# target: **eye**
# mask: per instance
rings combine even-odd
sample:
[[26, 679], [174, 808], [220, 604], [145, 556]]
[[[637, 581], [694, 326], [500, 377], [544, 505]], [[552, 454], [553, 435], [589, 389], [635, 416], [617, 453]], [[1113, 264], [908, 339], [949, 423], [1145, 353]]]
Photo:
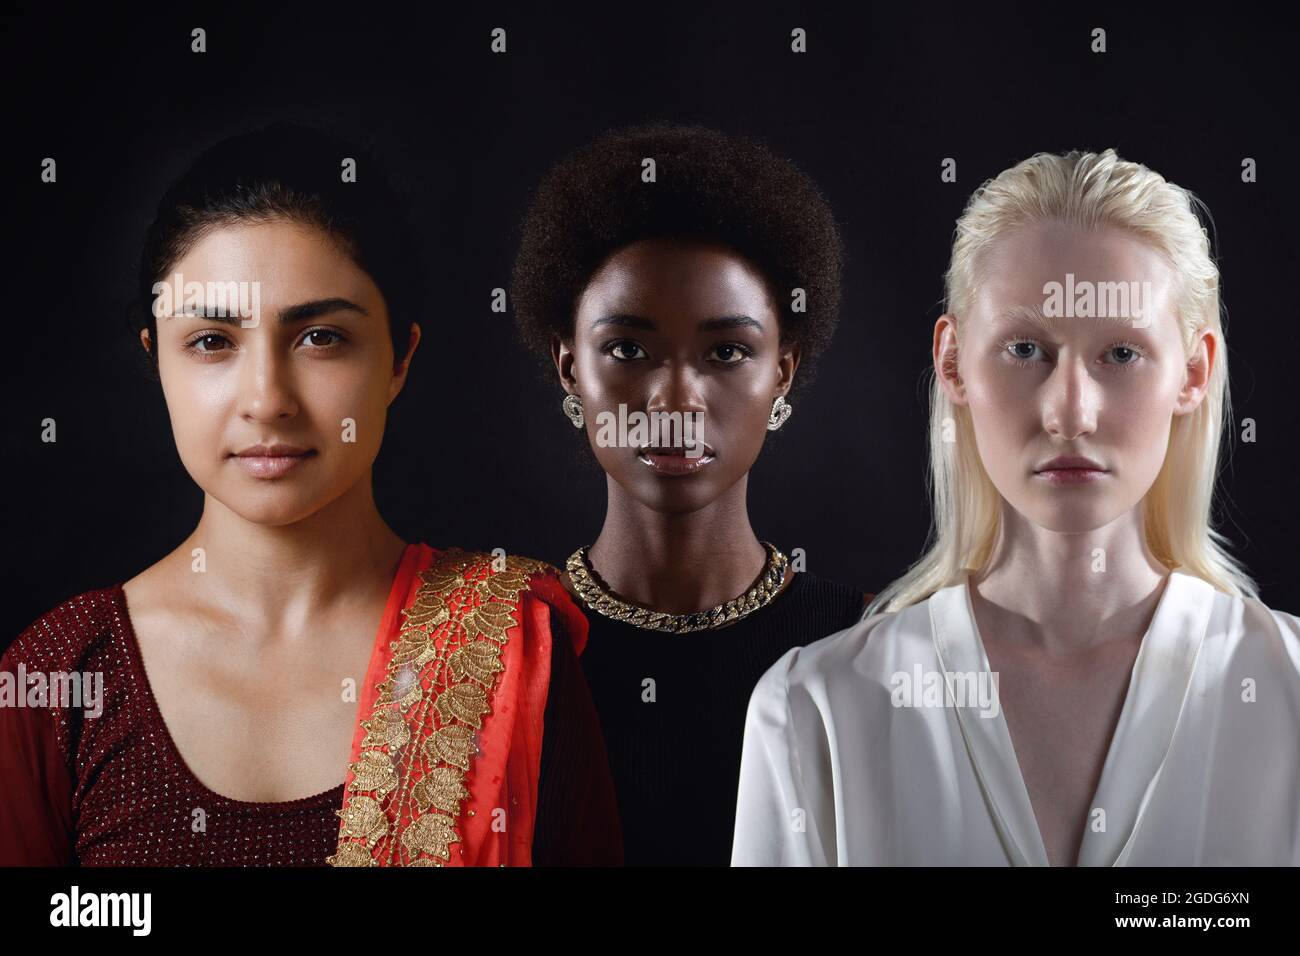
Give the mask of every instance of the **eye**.
[[1026, 340], [1015, 340], [1005, 344], [1004, 349], [1012, 358], [1021, 364], [1029, 364], [1036, 359], [1041, 351], [1040, 347], [1034, 342]]
[[1109, 364], [1124, 365], [1131, 365], [1136, 363], [1142, 356], [1141, 350], [1135, 346], [1126, 344], [1118, 344], [1109, 348], [1106, 354], [1113, 357], [1115, 361]]
[[191, 338], [185, 344], [185, 350], [201, 354], [209, 354], [227, 350], [232, 343], [227, 337], [219, 333], [205, 332]]
[[643, 348], [637, 343], [631, 340], [622, 339], [609, 343], [602, 349], [605, 353], [610, 355], [619, 361], [633, 361], [647, 356]]
[[741, 363], [753, 355], [753, 351], [747, 347], [738, 343], [724, 343], [716, 346], [709, 352], [710, 360], [726, 365], [735, 365]]
[[325, 328], [310, 329], [303, 335], [303, 342], [314, 348], [321, 349], [326, 349], [341, 343], [344, 339], [341, 334], [333, 330]]

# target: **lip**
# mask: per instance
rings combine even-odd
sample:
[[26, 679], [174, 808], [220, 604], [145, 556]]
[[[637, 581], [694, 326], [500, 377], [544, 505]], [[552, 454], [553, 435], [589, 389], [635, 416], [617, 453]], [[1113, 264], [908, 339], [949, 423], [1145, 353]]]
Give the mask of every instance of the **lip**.
[[316, 454], [314, 450], [285, 443], [274, 443], [269, 445], [261, 444], [250, 446], [231, 456], [238, 465], [250, 476], [261, 479], [273, 479], [287, 474]]
[[1057, 456], [1035, 469], [1035, 476], [1057, 485], [1074, 485], [1090, 483], [1099, 480], [1109, 473], [1098, 463], [1088, 458], [1076, 456]]
[[658, 474], [670, 477], [681, 477], [694, 474], [714, 461], [716, 452], [705, 443], [702, 454], [694, 457], [687, 456], [685, 447], [669, 448], [642, 448], [637, 453], [638, 459]]

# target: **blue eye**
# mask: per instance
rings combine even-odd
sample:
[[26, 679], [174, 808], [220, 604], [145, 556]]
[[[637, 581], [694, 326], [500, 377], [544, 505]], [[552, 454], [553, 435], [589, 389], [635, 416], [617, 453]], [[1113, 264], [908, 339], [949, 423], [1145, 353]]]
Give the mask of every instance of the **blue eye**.
[[[1020, 361], [1025, 362], [1030, 361], [1035, 358], [1035, 354], [1039, 347], [1035, 343], [1021, 340], [1009, 343], [1006, 347], [1007, 351], [1014, 358]], [[1028, 348], [1028, 353], [1022, 350]]]
[[[1030, 340], [1011, 340], [1003, 344], [1004, 351], [1018, 364], [1026, 365], [1031, 364], [1043, 358], [1041, 346]], [[1135, 345], [1120, 343], [1109, 347], [1103, 355], [1114, 359], [1105, 363], [1121, 366], [1133, 365], [1144, 356], [1142, 349]]]

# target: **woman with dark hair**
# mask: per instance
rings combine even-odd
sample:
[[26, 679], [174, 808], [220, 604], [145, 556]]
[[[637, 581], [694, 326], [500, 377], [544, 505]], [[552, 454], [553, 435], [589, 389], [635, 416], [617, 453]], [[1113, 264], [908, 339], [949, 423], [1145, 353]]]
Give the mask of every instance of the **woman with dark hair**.
[[747, 476], [768, 435], [786, 422], [797, 368], [806, 368], [831, 336], [838, 309], [841, 243], [831, 211], [814, 184], [801, 171], [755, 142], [702, 128], [655, 126], [611, 131], [560, 163], [544, 178], [524, 222], [511, 293], [523, 339], [559, 373], [565, 415], [586, 433], [605, 478], [608, 498], [603, 527], [593, 544], [577, 549], [567, 561], [567, 584], [587, 610], [592, 629], [582, 661], [600, 716], [617, 791], [627, 864], [728, 864], [744, 721], [749, 696], [760, 675], [789, 648], [855, 623], [864, 603], [863, 592], [796, 572], [782, 552], [753, 533], [746, 503]]
[[0, 673], [25, 675], [102, 674], [102, 702], [85, 712], [20, 685], [31, 706], [0, 708], [0, 864], [192, 865], [491, 865], [618, 861], [618, 845], [604, 756], [577, 656], [585, 640], [586, 624], [550, 567], [528, 559], [407, 544], [385, 523], [374, 502], [371, 477], [390, 405], [402, 389], [421, 336], [418, 255], [399, 200], [371, 159], [353, 146], [301, 127], [280, 125], [222, 142], [204, 154], [165, 194], [145, 242], [140, 278], [140, 341], [157, 370], [181, 461], [205, 495], [194, 532], [169, 555], [123, 584], [77, 596], [39, 619], [7, 650]]

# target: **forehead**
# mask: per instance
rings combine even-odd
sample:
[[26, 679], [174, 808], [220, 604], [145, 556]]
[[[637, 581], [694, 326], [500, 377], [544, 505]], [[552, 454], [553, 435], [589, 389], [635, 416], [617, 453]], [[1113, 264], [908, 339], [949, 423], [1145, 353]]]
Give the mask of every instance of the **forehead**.
[[1115, 227], [1083, 228], [1052, 220], [1017, 226], [994, 243], [980, 264], [975, 309], [986, 317], [999, 318], [1007, 313], [1044, 308], [1053, 291], [1062, 296], [1073, 290], [1076, 297], [1093, 293], [1100, 296], [1120, 282], [1150, 298], [1142, 304], [1153, 313], [1153, 318], [1169, 313], [1176, 277], [1170, 265], [1156, 249], [1133, 234]]
[[373, 281], [332, 238], [317, 229], [284, 220], [264, 223], [223, 225], [210, 229], [175, 263], [164, 280], [170, 282], [178, 272], [184, 282], [258, 282], [262, 303], [292, 303], [337, 296], [368, 305], [381, 297]]
[[758, 268], [733, 249], [717, 243], [683, 240], [655, 240], [642, 240], [614, 252], [593, 275], [581, 297], [578, 312], [619, 311], [660, 319], [682, 316], [704, 318], [722, 315], [743, 314], [758, 318], [775, 314], [765, 280]]

